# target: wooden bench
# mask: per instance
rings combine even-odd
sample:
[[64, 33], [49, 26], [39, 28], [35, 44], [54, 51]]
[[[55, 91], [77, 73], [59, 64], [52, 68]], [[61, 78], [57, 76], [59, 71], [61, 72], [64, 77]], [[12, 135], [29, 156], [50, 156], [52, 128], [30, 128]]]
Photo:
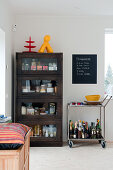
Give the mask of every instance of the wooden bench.
[[29, 170], [29, 153], [30, 141], [31, 131], [30, 129], [25, 138], [25, 142], [24, 145], [22, 145], [19, 149], [15, 150], [0, 150], [0, 170]]

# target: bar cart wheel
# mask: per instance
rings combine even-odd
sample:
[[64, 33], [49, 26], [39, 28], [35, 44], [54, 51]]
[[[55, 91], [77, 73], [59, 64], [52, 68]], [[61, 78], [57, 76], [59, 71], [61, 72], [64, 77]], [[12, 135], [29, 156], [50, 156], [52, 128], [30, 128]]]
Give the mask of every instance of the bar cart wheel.
[[106, 147], [106, 142], [105, 141], [101, 141], [101, 145], [103, 149], [104, 148]]
[[72, 148], [73, 146], [73, 142], [71, 141], [69, 141], [69, 147]]

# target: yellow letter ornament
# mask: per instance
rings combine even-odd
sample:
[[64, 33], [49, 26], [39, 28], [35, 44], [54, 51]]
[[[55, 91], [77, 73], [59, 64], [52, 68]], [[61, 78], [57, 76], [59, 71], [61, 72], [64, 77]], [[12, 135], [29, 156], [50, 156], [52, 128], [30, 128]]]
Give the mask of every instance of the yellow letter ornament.
[[49, 43], [51, 37], [48, 35], [47, 34], [44, 38], [44, 41], [41, 47], [38, 52], [40, 53], [44, 53], [45, 49], [47, 50], [47, 53], [53, 53], [53, 49], [51, 47]]

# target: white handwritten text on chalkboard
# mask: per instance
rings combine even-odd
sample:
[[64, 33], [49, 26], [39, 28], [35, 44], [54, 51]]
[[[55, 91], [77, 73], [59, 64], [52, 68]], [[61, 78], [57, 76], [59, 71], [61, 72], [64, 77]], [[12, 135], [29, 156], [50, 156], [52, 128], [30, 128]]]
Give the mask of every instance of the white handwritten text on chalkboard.
[[72, 55], [72, 82], [74, 84], [96, 84], [97, 82], [97, 55], [92, 54], [94, 55], [92, 55], [81, 54], [77, 55]]

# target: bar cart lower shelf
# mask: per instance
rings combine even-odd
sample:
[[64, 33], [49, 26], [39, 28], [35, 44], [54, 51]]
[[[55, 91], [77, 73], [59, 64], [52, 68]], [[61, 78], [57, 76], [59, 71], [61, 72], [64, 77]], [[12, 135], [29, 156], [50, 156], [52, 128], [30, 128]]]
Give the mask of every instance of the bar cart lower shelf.
[[[67, 127], [68, 131], [67, 129], [68, 139], [68, 144], [71, 149], [74, 145], [74, 143], [83, 142], [93, 142], [97, 141], [101, 144], [102, 148], [105, 148], [106, 147], [105, 134], [105, 109], [110, 100], [111, 100], [112, 96], [111, 95], [107, 101], [107, 97], [109, 96], [106, 96], [102, 102], [100, 104], [96, 105], [90, 105], [86, 104], [80, 105], [72, 105], [72, 103], [68, 103], [67, 106], [67, 125], [68, 125]], [[104, 118], [103, 127], [104, 125], [103, 130], [103, 136], [102, 136], [99, 138], [91, 139], [93, 138], [83, 138], [85, 139], [81, 138], [71, 138], [69, 132], [69, 111], [70, 107], [76, 108], [77, 107], [81, 109], [85, 107], [94, 107], [92, 108], [96, 107], [97, 109], [97, 106], [100, 110], [100, 125], [101, 123], [102, 119], [101, 121], [102, 107], [103, 109], [103, 111], [104, 115], [103, 113]]]
[[79, 141], [84, 142], [82, 141], [88, 142], [92, 141], [93, 142], [97, 141], [101, 144], [102, 148], [105, 148], [106, 146], [106, 142], [104, 138], [99, 138], [101, 139], [69, 139], [68, 144], [70, 148], [72, 148], [74, 144], [73, 142], [75, 141]]

